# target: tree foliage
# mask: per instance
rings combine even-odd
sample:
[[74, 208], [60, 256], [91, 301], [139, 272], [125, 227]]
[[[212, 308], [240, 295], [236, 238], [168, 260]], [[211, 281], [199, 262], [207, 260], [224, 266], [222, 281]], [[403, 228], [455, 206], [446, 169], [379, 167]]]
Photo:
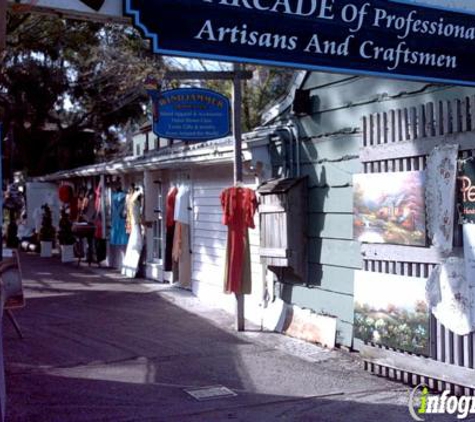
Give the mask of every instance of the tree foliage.
[[[127, 25], [97, 23], [69, 20], [58, 17], [32, 14], [10, 13], [8, 17], [7, 51], [0, 58], [0, 118], [4, 123], [9, 142], [5, 145], [7, 159], [4, 164], [7, 176], [14, 170], [26, 170], [32, 176], [106, 160], [120, 153], [123, 143], [117, 142], [129, 128], [135, 128], [147, 122], [149, 101], [143, 86], [146, 77], [152, 74], [159, 80], [166, 68], [177, 67], [172, 62], [164, 60], [150, 51], [149, 42], [143, 39], [139, 33]], [[262, 111], [266, 105], [284, 93], [293, 72], [289, 70], [253, 67], [255, 78], [243, 83], [243, 130], [249, 130], [260, 124]], [[231, 97], [232, 87], [230, 82], [214, 81], [206, 85]], [[177, 87], [183, 82], [171, 81], [168, 86]]]
[[149, 101], [142, 85], [147, 75], [153, 73], [159, 76], [164, 66], [161, 58], [152, 54], [146, 41], [132, 28], [116, 24], [103, 24], [67, 20], [52, 16], [21, 14], [10, 14], [8, 18], [8, 30], [7, 49], [3, 56], [0, 71], [0, 115], [11, 141], [8, 153], [13, 157], [12, 166], [25, 167], [34, 174], [91, 163], [95, 159], [105, 159], [119, 151], [118, 137], [130, 123], [142, 124], [145, 117], [144, 109]]

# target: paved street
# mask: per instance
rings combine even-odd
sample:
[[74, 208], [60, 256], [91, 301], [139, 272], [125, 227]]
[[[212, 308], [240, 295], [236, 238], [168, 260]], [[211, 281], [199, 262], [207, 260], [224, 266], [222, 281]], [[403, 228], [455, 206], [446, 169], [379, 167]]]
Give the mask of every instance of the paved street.
[[[233, 333], [233, 317], [222, 311], [206, 307], [187, 292], [147, 281], [126, 281], [113, 271], [59, 264], [59, 260], [22, 255], [24, 284], [28, 299], [26, 308], [15, 313], [25, 335], [25, 340], [18, 339], [9, 322], [5, 320], [5, 346], [8, 398], [7, 421], [220, 421], [225, 420], [248, 421], [402, 421], [411, 420], [408, 413], [408, 388], [365, 373], [357, 357], [338, 351], [330, 352], [308, 344], [271, 333], [260, 333], [255, 328], [244, 334]], [[236, 396], [200, 401], [196, 400], [184, 391], [190, 387], [224, 386], [235, 392]], [[455, 420], [451, 417], [435, 420]]]

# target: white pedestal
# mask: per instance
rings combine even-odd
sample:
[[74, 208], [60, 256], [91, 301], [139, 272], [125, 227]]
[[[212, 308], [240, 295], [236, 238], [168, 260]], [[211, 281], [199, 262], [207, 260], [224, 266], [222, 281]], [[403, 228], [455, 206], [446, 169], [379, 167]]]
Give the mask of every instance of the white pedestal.
[[75, 261], [74, 250], [74, 246], [72, 245], [62, 245], [60, 246], [61, 254], [61, 262], [64, 263], [68, 263], [73, 262]]
[[48, 258], [52, 257], [52, 242], [50, 241], [41, 241], [40, 243], [41, 245], [41, 249], [40, 256], [44, 258]]

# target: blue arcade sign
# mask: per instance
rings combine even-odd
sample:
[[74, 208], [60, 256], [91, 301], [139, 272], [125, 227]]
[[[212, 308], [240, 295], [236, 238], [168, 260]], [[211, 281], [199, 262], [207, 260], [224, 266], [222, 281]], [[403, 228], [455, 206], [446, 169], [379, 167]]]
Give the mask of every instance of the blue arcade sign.
[[132, 17], [135, 25], [151, 40], [154, 52], [169, 55], [252, 63], [356, 74], [388, 76], [396, 78], [475, 86], [475, 1], [471, 0], [125, 0], [125, 14]]
[[153, 131], [159, 137], [192, 141], [204, 141], [224, 137], [230, 134], [230, 102], [225, 96], [211, 90], [198, 88], [183, 88], [164, 91], [153, 90], [149, 92], [153, 102]]

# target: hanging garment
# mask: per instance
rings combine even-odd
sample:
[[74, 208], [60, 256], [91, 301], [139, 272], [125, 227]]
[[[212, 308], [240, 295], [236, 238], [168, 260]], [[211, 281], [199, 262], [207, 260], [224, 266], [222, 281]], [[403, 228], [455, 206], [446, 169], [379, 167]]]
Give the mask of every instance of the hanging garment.
[[92, 222], [94, 218], [95, 214], [94, 198], [94, 194], [92, 190], [90, 190], [87, 196], [84, 204], [84, 208], [83, 215], [86, 221], [88, 222]]
[[178, 277], [179, 285], [184, 288], [191, 288], [191, 264], [190, 235], [190, 229], [189, 225], [177, 222], [175, 226], [175, 234], [173, 244], [173, 261], [178, 264]]
[[255, 228], [254, 221], [254, 215], [257, 209], [257, 202], [255, 193], [252, 189], [240, 187], [232, 187], [223, 191], [220, 198], [223, 211], [223, 224], [228, 226], [224, 290], [227, 293], [250, 294], [252, 289], [251, 282], [250, 248], [248, 234], [248, 228]]
[[178, 190], [177, 197], [176, 195], [176, 200], [174, 212], [174, 219], [176, 222], [180, 222], [184, 224], [190, 224], [190, 194], [189, 189], [186, 185], [181, 185]]
[[94, 222], [96, 229], [94, 235], [96, 239], [104, 239], [104, 233], [102, 221], [102, 187], [100, 183], [96, 188], [95, 193], [94, 207], [95, 215]]
[[78, 198], [78, 221], [85, 221], [84, 214], [84, 210], [86, 209], [88, 201], [86, 196], [80, 195]]
[[129, 212], [131, 217], [131, 231], [122, 268], [122, 274], [129, 278], [135, 278], [138, 270], [143, 244], [140, 222], [141, 208], [141, 192], [137, 191], [131, 195], [130, 202], [130, 208]]
[[129, 189], [128, 193], [126, 195], [126, 200], [125, 198], [126, 204], [126, 234], [130, 234], [132, 230], [132, 208], [133, 210], [132, 198], [134, 194], [134, 190], [133, 189]]
[[171, 187], [167, 195], [166, 202], [166, 235], [165, 256], [165, 260], [164, 271], [172, 271], [173, 267], [173, 261], [172, 257], [175, 227], [174, 213], [176, 200], [176, 197], [178, 193], [178, 189], [175, 187]]
[[94, 195], [92, 191], [89, 191], [84, 197], [80, 197], [78, 202], [79, 214], [79, 220], [87, 222], [92, 222], [95, 214], [94, 201]]
[[172, 258], [174, 262], [178, 262], [180, 258], [181, 253], [182, 241], [182, 224], [180, 223], [175, 223], [175, 227], [174, 234], [172, 252]]
[[72, 221], [76, 221], [78, 217], [79, 213], [78, 204], [78, 198], [74, 197], [71, 201], [69, 205], [70, 220]]
[[110, 244], [116, 246], [127, 245], [128, 239], [128, 235], [126, 232], [126, 226], [125, 193], [120, 191], [112, 193], [111, 224], [112, 222]]
[[102, 207], [101, 204], [102, 187], [99, 183], [95, 190], [94, 195], [94, 207], [96, 214], [101, 212]]
[[446, 328], [459, 335], [467, 335], [475, 330], [475, 326], [473, 317], [474, 299], [473, 295], [474, 283], [468, 281], [465, 273], [466, 269], [464, 259], [456, 257], [448, 257], [444, 263], [434, 268], [428, 280], [426, 288], [426, 295], [433, 314]]
[[455, 198], [458, 145], [443, 145], [433, 149], [428, 159], [426, 174], [426, 202], [427, 224], [428, 231], [434, 246], [444, 254], [448, 254], [452, 251], [453, 245], [454, 209]]
[[176, 197], [178, 193], [178, 188], [176, 187], [171, 187], [167, 195], [166, 202], [166, 226], [169, 227], [173, 226], [175, 221], [174, 216], [175, 211]]
[[64, 204], [69, 204], [73, 199], [74, 192], [73, 187], [73, 186], [67, 183], [62, 183], [60, 187], [58, 189], [58, 196], [60, 201]]

